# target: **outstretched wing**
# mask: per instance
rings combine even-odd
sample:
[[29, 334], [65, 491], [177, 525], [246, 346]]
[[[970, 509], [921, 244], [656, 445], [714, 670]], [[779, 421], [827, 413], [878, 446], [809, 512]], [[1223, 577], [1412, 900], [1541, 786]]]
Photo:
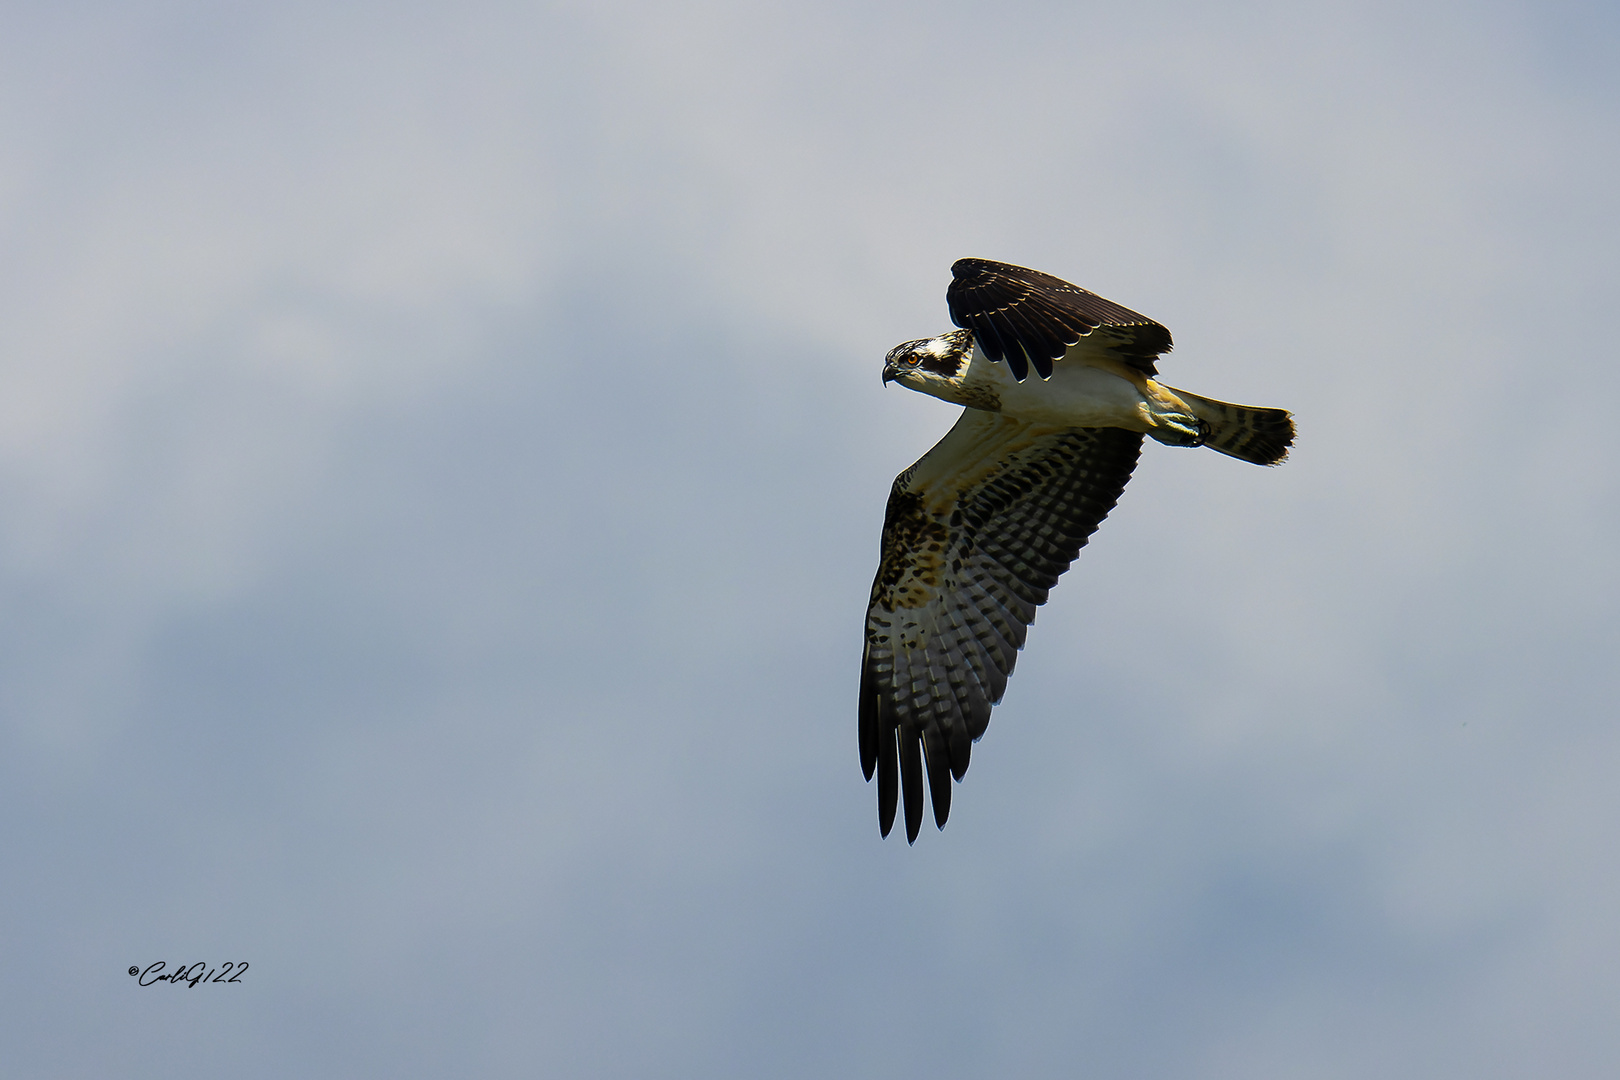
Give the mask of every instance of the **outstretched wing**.
[[908, 842], [916, 838], [923, 814], [922, 774], [926, 763], [936, 825], [943, 827], [949, 812], [952, 775], [960, 781], [969, 764], [971, 744], [985, 732], [993, 704], [999, 702], [1037, 608], [1121, 495], [1139, 456], [1142, 434], [1117, 428], [1062, 428], [1028, 424], [994, 413], [969, 408], [941, 442], [895, 480], [887, 507], [880, 563], [867, 616], [859, 711], [861, 761], [868, 781], [877, 772], [880, 827], [886, 837], [894, 822], [898, 787], [903, 785]]
[[1005, 361], [1017, 381], [1024, 381], [1031, 365], [1044, 380], [1052, 374], [1052, 361], [1062, 358], [1068, 348], [1101, 329], [1103, 342], [1117, 358], [1147, 375], [1157, 374], [1154, 359], [1172, 348], [1171, 334], [1165, 327], [1133, 311], [1048, 274], [991, 260], [963, 258], [952, 265], [954, 278], [946, 294], [953, 323], [974, 333], [975, 341], [990, 360]]

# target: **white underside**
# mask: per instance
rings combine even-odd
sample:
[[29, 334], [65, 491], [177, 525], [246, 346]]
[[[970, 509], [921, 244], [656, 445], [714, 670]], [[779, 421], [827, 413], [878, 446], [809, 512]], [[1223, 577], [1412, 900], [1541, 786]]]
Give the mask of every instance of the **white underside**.
[[983, 386], [999, 396], [1002, 414], [1035, 423], [1089, 427], [1116, 427], [1145, 432], [1154, 426], [1153, 409], [1145, 390], [1146, 379], [1082, 342], [1071, 348], [1065, 358], [1055, 363], [1051, 378], [1043, 380], [1033, 370], [1022, 383], [1014, 379], [1005, 364], [988, 361], [976, 344], [963, 381], [967, 387]]

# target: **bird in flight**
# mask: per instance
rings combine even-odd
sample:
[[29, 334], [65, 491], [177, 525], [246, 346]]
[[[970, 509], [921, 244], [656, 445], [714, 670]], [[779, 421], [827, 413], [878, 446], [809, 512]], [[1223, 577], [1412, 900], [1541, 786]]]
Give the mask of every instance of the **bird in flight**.
[[1294, 439], [1294, 426], [1288, 411], [1223, 403], [1158, 383], [1155, 360], [1173, 347], [1165, 326], [1056, 277], [1010, 264], [972, 258], [956, 261], [946, 299], [955, 331], [898, 345], [886, 357], [882, 378], [965, 407], [946, 437], [894, 480], [886, 511], [881, 556], [867, 615], [859, 707], [860, 756], [866, 779], [876, 774], [881, 835], [889, 835], [903, 791], [908, 842], [914, 842], [922, 822], [925, 774], [937, 827], [945, 827], [954, 779], [960, 782], [994, 705], [999, 703], [1037, 608], [1118, 500], [1138, 460], [1144, 434], [1167, 446], [1204, 447], [1262, 466], [1281, 463]]

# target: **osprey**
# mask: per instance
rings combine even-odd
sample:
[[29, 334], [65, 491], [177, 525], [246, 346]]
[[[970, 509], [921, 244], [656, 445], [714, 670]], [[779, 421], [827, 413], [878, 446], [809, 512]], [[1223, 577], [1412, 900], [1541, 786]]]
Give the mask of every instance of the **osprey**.
[[1048, 274], [979, 258], [955, 262], [946, 301], [957, 331], [897, 345], [886, 357], [882, 378], [966, 407], [943, 440], [895, 479], [887, 506], [880, 561], [867, 615], [859, 707], [860, 756], [867, 781], [877, 774], [880, 830], [887, 837], [903, 790], [908, 842], [914, 842], [922, 820], [925, 768], [936, 825], [942, 829], [949, 814], [952, 778], [962, 780], [972, 751], [1001, 697], [1038, 606], [1118, 500], [1137, 462], [1144, 434], [1165, 445], [1209, 448], [1260, 465], [1281, 463], [1295, 435], [1288, 411], [1227, 404], [1155, 382], [1155, 359], [1173, 347], [1165, 326]]

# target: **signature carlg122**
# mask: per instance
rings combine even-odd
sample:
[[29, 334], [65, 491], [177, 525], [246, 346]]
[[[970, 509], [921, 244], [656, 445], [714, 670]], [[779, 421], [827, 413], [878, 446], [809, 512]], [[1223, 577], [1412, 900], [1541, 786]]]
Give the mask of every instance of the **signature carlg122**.
[[144, 970], [134, 966], [128, 967], [128, 975], [137, 977], [139, 986], [150, 986], [163, 981], [175, 986], [183, 983], [193, 988], [199, 983], [239, 983], [241, 975], [249, 968], [248, 962], [226, 962], [220, 970], [209, 968], [206, 963], [199, 961], [189, 966], [177, 968], [174, 972], [164, 973], [166, 962], [159, 962], [148, 965]]

